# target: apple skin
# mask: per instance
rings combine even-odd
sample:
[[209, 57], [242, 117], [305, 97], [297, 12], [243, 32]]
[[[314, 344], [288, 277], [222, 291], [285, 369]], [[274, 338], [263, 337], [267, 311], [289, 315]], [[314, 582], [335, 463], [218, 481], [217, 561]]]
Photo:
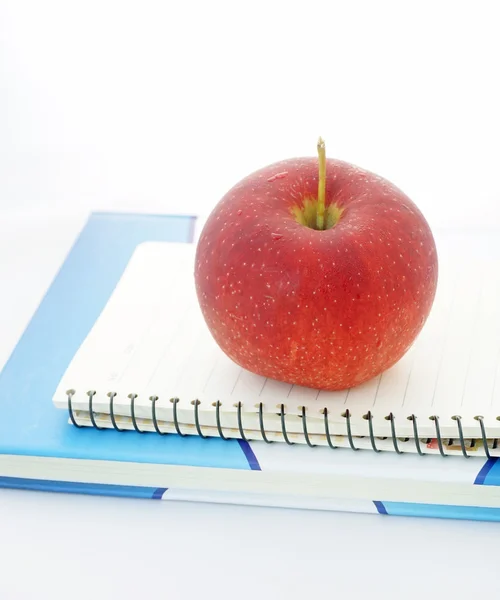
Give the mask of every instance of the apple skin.
[[325, 206], [335, 205], [344, 211], [335, 226], [325, 230], [317, 230], [298, 223], [293, 213], [307, 197], [316, 198], [318, 193], [318, 159], [305, 157], [285, 160], [272, 164], [249, 175], [227, 192], [209, 215], [197, 244], [194, 273], [197, 297], [204, 319], [215, 341], [230, 359], [248, 371], [276, 380], [316, 389], [337, 390], [357, 386], [393, 366], [410, 348], [426, 321], [434, 301], [438, 277], [438, 257], [431, 229], [419, 209], [402, 191], [380, 176], [340, 160], [326, 159]]

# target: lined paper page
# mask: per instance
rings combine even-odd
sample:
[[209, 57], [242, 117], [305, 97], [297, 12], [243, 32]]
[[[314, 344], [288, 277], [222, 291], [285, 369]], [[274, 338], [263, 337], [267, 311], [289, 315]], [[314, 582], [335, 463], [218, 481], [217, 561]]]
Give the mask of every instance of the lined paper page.
[[109, 411], [108, 391], [116, 392], [115, 411], [119, 414], [130, 414], [130, 393], [137, 394], [136, 415], [148, 418], [151, 413], [150, 396], [158, 396], [157, 413], [166, 420], [172, 419], [172, 398], [179, 398], [178, 418], [193, 425], [193, 401], [199, 400], [199, 423], [215, 426], [215, 402], [220, 401], [223, 422], [229, 427], [237, 427], [237, 404], [241, 403], [247, 426], [259, 429], [258, 408], [262, 402], [267, 430], [281, 431], [280, 406], [285, 406], [287, 428], [292, 432], [302, 432], [301, 409], [306, 406], [309, 432], [320, 434], [324, 431], [322, 411], [328, 409], [332, 433], [345, 434], [344, 412], [349, 408], [353, 435], [367, 435], [367, 421], [362, 417], [371, 411], [375, 435], [390, 435], [389, 413], [395, 416], [398, 435], [412, 435], [412, 426], [407, 416], [416, 415], [422, 435], [431, 436], [435, 426], [429, 417], [435, 415], [439, 417], [443, 435], [455, 435], [457, 428], [453, 415], [462, 416], [465, 434], [477, 435], [478, 425], [473, 416], [483, 415], [488, 426], [500, 427], [496, 417], [500, 411], [500, 261], [497, 255], [444, 252], [441, 258], [438, 291], [431, 315], [416, 342], [399, 363], [378, 377], [354, 389], [332, 392], [307, 389], [259, 377], [240, 368], [220, 351], [204, 323], [195, 294], [193, 274], [194, 246], [185, 244], [146, 243], [138, 247], [105, 309], [69, 367], [54, 398], [56, 406], [66, 407], [66, 389], [76, 389], [75, 404], [83, 410], [88, 402], [85, 392], [91, 388], [97, 391], [94, 401], [95, 410]]

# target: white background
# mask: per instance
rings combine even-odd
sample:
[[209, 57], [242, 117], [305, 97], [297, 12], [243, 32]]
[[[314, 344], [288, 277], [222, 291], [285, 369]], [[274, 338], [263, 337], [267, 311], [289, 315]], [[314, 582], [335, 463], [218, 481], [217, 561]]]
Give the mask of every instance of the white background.
[[[318, 134], [326, 138], [328, 154], [359, 164], [391, 179], [415, 200], [434, 226], [499, 225], [500, 101], [498, 70], [500, 43], [496, 2], [320, 2], [308, 1], [186, 2], [73, 2], [0, 0], [0, 246], [2, 361], [56, 269], [55, 257], [69, 244], [78, 220], [70, 217], [94, 209], [130, 209], [206, 213], [235, 181], [260, 166], [289, 156], [314, 154]], [[358, 515], [106, 499], [6, 491], [0, 491], [0, 598], [121, 598], [157, 595], [175, 598], [306, 598], [336, 595], [378, 597], [481, 594], [498, 590], [498, 525]]]
[[328, 154], [373, 170], [395, 182], [415, 200], [433, 224], [499, 222], [500, 87], [498, 73], [499, 39], [496, 1], [430, 1], [398, 2], [285, 0], [158, 2], [1, 0], [0, 9], [0, 206], [6, 210], [69, 210], [75, 207], [146, 207], [206, 212], [242, 176], [277, 159], [316, 153], [317, 136], [325, 137]]

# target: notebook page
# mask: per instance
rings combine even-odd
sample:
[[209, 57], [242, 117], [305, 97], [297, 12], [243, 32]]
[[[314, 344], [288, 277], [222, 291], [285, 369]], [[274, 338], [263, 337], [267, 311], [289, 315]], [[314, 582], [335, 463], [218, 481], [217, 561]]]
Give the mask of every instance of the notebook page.
[[281, 409], [283, 405], [287, 431], [301, 433], [303, 429], [302, 410], [306, 409], [308, 431], [320, 435], [324, 432], [324, 408], [328, 411], [331, 434], [346, 434], [345, 410], [349, 410], [353, 435], [368, 435], [368, 422], [363, 417], [370, 411], [375, 435], [386, 436], [392, 432], [386, 415], [393, 414], [399, 435], [412, 435], [413, 431], [408, 416], [417, 415], [421, 435], [432, 437], [435, 425], [429, 416], [438, 415], [443, 434], [453, 437], [458, 429], [452, 415], [459, 414], [463, 420], [465, 435], [478, 436], [478, 425], [473, 416], [480, 414], [488, 418], [488, 427], [500, 425], [495, 419], [500, 410], [499, 358], [500, 354], [500, 312], [495, 307], [500, 289], [500, 271], [498, 258], [456, 256], [448, 252], [441, 261], [438, 291], [431, 315], [416, 343], [398, 364], [378, 377], [354, 389], [334, 392], [307, 389], [263, 378], [242, 370], [220, 351], [205, 325], [195, 295], [193, 275], [194, 245], [158, 243], [139, 246], [102, 314], [73, 360], [58, 388], [54, 401], [61, 409], [67, 406], [66, 389], [75, 389], [74, 404], [83, 411], [88, 405], [87, 390], [97, 390], [92, 403], [95, 411], [109, 412], [109, 392], [115, 393], [114, 406], [116, 414], [130, 415], [130, 394], [136, 394], [135, 409], [137, 417], [150, 418], [152, 409], [151, 395], [160, 397], [156, 405], [158, 417], [171, 422], [173, 415], [172, 398], [179, 398], [176, 405], [178, 421], [193, 425], [195, 401], [199, 423], [216, 427], [215, 402], [221, 402], [219, 416], [223, 427], [238, 428], [238, 415], [247, 428], [259, 430], [258, 410], [262, 406], [266, 430], [280, 432], [282, 428]]
[[163, 355], [180, 339], [187, 339], [183, 332], [190, 317], [193, 295], [183, 282], [187, 280], [186, 271], [192, 275], [193, 251], [192, 245], [184, 244], [147, 242], [138, 246], [106, 306], [71, 362], [58, 387], [54, 399], [58, 406], [67, 401], [66, 390], [75, 389], [75, 407], [88, 403], [87, 391], [95, 389], [94, 406], [95, 410], [106, 410], [109, 405], [108, 392], [115, 392], [121, 398], [144, 391], [148, 382], [154, 377]]

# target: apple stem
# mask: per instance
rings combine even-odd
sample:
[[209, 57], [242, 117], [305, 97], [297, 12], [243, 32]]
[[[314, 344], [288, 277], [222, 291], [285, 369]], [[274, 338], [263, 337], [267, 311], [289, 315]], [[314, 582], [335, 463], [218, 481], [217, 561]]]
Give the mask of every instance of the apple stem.
[[326, 179], [326, 157], [325, 144], [324, 140], [320, 137], [317, 144], [318, 157], [319, 161], [319, 171], [318, 194], [317, 204], [316, 227], [319, 230], [324, 230], [325, 199]]

